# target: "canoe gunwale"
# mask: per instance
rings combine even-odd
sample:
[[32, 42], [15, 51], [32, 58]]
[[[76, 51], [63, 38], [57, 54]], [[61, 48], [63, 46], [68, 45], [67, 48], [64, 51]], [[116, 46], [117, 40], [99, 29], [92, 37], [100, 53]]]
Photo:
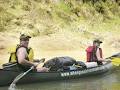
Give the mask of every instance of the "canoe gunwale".
[[[106, 63], [102, 65], [100, 65], [90, 68], [77, 70], [65, 71], [59, 71], [55, 72], [57, 71], [47, 72], [29, 72], [32, 73], [57, 73], [66, 72], [77, 71], [81, 71], [88, 70], [101, 67], [106, 66], [106, 65], [111, 63], [111, 61], [106, 61]], [[17, 72], [24, 73], [24, 71], [20, 72], [21, 71], [8, 70], [0, 69], [0, 71], [3, 70], [1, 71], [6, 71]]]

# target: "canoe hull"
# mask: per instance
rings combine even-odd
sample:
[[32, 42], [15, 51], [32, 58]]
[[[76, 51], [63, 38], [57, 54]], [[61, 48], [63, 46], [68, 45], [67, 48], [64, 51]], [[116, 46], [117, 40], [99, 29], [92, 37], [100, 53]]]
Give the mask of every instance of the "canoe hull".
[[[40, 82], [47, 81], [60, 80], [71, 79], [83, 77], [88, 76], [100, 74], [104, 73], [108, 71], [109, 71], [112, 66], [111, 62], [109, 62], [104, 65], [88, 69], [84, 70], [69, 71], [63, 72], [33, 72], [35, 73], [31, 72], [29, 73], [19, 80], [17, 84], [29, 83]], [[20, 72], [5, 70], [0, 69], [0, 77], [1, 75], [0, 80], [0, 86], [5, 86], [10, 85], [15, 78], [16, 76], [20, 74]]]

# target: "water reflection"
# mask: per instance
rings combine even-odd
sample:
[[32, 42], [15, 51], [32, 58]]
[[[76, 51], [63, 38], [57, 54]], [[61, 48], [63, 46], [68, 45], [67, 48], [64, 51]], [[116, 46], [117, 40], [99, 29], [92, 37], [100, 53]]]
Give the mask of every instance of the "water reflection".
[[[120, 90], [120, 70], [116, 70], [118, 71], [115, 71], [111, 73], [109, 72], [110, 73], [106, 73], [102, 75], [93, 76], [84, 78], [76, 79], [72, 80], [56, 81], [47, 82], [41, 83], [31, 84], [21, 85], [17, 85], [16, 89], [14, 90]], [[0, 89], [1, 90], [8, 90], [8, 87], [3, 87], [1, 88]]]

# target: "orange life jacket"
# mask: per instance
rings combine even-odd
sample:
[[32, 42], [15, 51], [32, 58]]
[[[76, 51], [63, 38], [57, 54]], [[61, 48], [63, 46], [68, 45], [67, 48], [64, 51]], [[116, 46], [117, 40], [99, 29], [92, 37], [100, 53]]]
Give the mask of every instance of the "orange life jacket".
[[[87, 62], [94, 62], [98, 61], [96, 54], [97, 48], [98, 47], [93, 46], [89, 46], [86, 50], [86, 55], [87, 53], [86, 57], [87, 55]], [[100, 55], [101, 59], [103, 57], [102, 54], [102, 50], [103, 49], [99, 48], [100, 53], [99, 51]]]

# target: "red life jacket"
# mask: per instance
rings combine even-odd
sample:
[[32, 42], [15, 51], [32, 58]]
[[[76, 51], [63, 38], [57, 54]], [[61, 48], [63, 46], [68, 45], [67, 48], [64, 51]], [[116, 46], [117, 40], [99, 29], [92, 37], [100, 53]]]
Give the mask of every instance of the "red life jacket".
[[[86, 52], [87, 56], [86, 54], [87, 58], [87, 62], [94, 62], [98, 61], [96, 54], [96, 47], [94, 46], [89, 46], [86, 50], [87, 54]], [[99, 51], [100, 54], [101, 59], [102, 57], [102, 49], [100, 47], [99, 49], [100, 53]]]

